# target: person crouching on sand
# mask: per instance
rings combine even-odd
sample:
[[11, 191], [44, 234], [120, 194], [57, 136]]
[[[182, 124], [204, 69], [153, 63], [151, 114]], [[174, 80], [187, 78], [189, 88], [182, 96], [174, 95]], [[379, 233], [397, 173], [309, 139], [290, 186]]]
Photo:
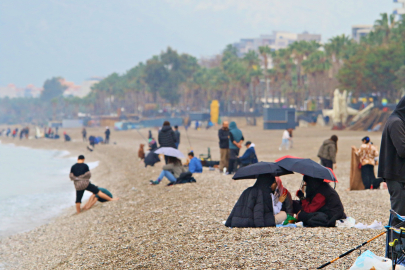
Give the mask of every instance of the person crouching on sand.
[[[98, 195], [92, 194], [88, 201], [83, 208], [83, 210], [87, 210], [89, 209], [98, 201], [102, 203], [106, 202], [108, 201], [102, 198]], [[100, 192], [102, 192], [108, 196], [108, 197], [113, 198], [113, 196], [111, 192], [104, 188], [99, 187]]]
[[112, 198], [107, 195], [101, 191], [100, 191], [98, 187], [91, 183], [90, 184], [91, 173], [87, 164], [84, 163], [85, 159], [84, 155], [80, 155], [76, 164], [71, 167], [70, 175], [70, 179], [75, 182], [74, 183], [76, 191], [76, 207], [77, 213], [81, 213], [81, 201], [85, 190], [89, 191], [103, 199], [107, 201], [114, 201], [119, 199], [117, 198]]

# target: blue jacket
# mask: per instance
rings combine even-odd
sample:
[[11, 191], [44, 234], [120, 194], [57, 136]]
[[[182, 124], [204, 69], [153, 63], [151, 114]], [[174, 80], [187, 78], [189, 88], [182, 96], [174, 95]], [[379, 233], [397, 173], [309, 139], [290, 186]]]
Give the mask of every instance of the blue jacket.
[[189, 166], [189, 171], [192, 173], [202, 173], [202, 166], [201, 162], [197, 157], [193, 157], [190, 161]]
[[255, 144], [252, 144], [239, 159], [240, 159], [242, 164], [246, 165], [247, 164], [253, 164], [258, 162], [258, 160], [255, 152], [254, 145]]

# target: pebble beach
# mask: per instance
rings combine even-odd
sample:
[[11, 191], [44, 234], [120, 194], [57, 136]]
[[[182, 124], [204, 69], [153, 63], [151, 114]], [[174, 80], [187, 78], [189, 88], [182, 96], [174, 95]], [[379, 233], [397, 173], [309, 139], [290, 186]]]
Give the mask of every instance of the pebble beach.
[[[231, 176], [204, 168], [203, 174], [194, 174], [197, 183], [166, 187], [167, 180], [156, 186], [151, 186], [148, 181], [157, 179], [164, 161], [146, 169], [137, 156], [140, 142], [146, 144], [142, 136], [147, 137], [147, 129], [136, 131], [112, 131], [110, 145], [96, 145], [94, 152], [89, 152], [81, 138], [81, 129], [65, 129], [74, 141], [40, 139], [20, 140], [1, 137], [2, 142], [33, 148], [67, 150], [72, 157], [84, 153], [87, 162], [99, 161], [99, 166], [92, 171], [92, 183], [108, 189], [121, 200], [95, 205], [92, 209], [76, 215], [74, 204], [51, 222], [26, 232], [0, 238], [0, 268], [11, 269], [313, 269], [382, 232], [370, 229], [308, 228], [227, 228], [223, 224], [243, 190], [253, 185], [255, 180], [232, 180]], [[336, 175], [339, 181], [336, 187], [344, 206], [347, 215], [364, 224], [370, 224], [375, 220], [386, 224], [389, 217], [389, 195], [387, 190], [348, 191], [349, 183], [351, 145], [359, 146], [363, 137], [368, 135], [379, 150], [381, 132], [333, 131], [326, 127], [297, 128], [293, 134], [294, 145], [292, 149], [279, 151], [282, 130], [264, 130], [260, 127], [240, 126], [246, 140], [254, 142], [259, 161], [272, 161], [284, 155], [290, 155], [318, 160], [316, 156], [321, 143], [333, 134], [339, 136]], [[208, 130], [181, 129], [181, 141], [179, 149], [185, 154], [192, 148], [197, 155], [206, 153], [209, 146], [214, 160], [220, 160], [216, 126]], [[301, 183], [302, 175], [295, 174], [281, 177], [284, 185], [294, 195]], [[357, 251], [324, 269], [348, 269], [359, 255]], [[385, 248], [384, 235], [367, 245], [362, 250], [369, 249], [377, 255], [384, 256]], [[103, 135], [103, 128], [88, 128], [87, 135]], [[153, 135], [157, 139], [157, 130], [152, 128]], [[70, 180], [66, 174], [66, 182]]]

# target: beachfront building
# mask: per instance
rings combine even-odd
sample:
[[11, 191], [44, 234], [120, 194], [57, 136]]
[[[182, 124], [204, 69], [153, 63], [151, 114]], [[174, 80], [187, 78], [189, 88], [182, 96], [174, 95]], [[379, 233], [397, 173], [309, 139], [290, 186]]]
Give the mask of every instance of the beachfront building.
[[405, 15], [405, 0], [395, 0], [392, 2], [397, 3], [401, 3], [402, 5], [402, 7], [400, 8], [395, 8], [393, 12], [393, 14], [401, 15]]
[[252, 50], [258, 52], [259, 47], [263, 46], [267, 46], [274, 50], [285, 48], [296, 41], [300, 41], [302, 40], [309, 41], [314, 40], [321, 43], [321, 34], [311, 34], [307, 32], [304, 32], [300, 34], [288, 32], [278, 31], [273, 31], [272, 34], [261, 35], [260, 37], [256, 38], [249, 38], [241, 39], [239, 42], [232, 44], [237, 48], [239, 57], [241, 57], [248, 52]]
[[361, 38], [367, 35], [372, 31], [373, 27], [372, 25], [353, 25], [352, 28], [352, 39], [358, 42], [360, 42]]

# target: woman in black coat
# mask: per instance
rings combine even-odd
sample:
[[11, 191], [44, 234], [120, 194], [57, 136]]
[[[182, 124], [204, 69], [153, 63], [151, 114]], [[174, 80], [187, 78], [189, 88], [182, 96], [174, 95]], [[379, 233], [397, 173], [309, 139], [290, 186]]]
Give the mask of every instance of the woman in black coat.
[[275, 182], [275, 177], [268, 174], [259, 175], [255, 184], [244, 191], [237, 202], [227, 220], [224, 226], [231, 227], [272, 227], [276, 226], [275, 218], [273, 212], [273, 206], [271, 194], [273, 191], [271, 187]]
[[327, 183], [322, 179], [310, 177], [305, 175], [303, 179], [306, 186], [306, 193], [304, 198], [304, 194], [300, 189], [297, 193], [297, 195], [300, 199], [301, 209], [297, 215], [298, 220], [303, 222], [305, 226], [312, 227], [335, 227], [336, 220], [345, 219], [346, 217], [343, 205], [337, 192]]

